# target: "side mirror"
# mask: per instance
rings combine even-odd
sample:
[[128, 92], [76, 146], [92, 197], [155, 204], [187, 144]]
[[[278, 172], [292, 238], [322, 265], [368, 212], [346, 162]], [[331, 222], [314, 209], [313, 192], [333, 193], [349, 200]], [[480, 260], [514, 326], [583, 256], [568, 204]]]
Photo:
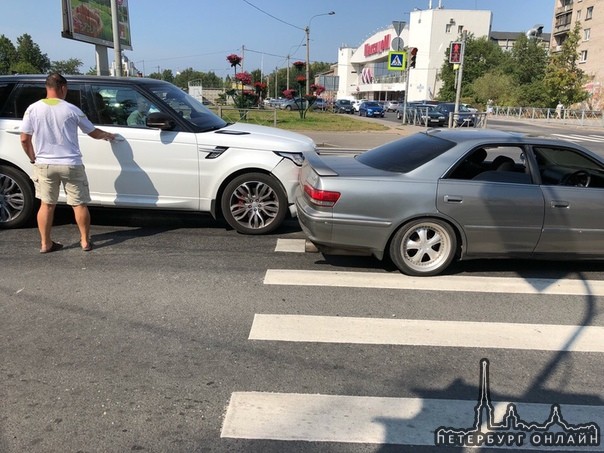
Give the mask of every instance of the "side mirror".
[[146, 121], [146, 126], [150, 128], [154, 128], [162, 130], [172, 130], [176, 128], [176, 123], [173, 118], [169, 115], [165, 113], [161, 112], [155, 112], [148, 115]]

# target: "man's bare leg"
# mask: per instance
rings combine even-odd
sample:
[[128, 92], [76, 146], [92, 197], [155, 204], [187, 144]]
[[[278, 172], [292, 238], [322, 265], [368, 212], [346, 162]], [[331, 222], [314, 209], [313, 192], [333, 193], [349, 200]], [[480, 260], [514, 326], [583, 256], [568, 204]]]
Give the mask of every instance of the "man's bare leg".
[[53, 223], [55, 209], [56, 205], [46, 203], [42, 202], [39, 209], [37, 216], [37, 221], [41, 239], [41, 250], [44, 251], [49, 250], [52, 246], [51, 231]]
[[89, 211], [87, 205], [78, 205], [73, 207], [76, 223], [79, 229], [81, 237], [81, 240], [80, 240], [82, 248], [87, 248], [90, 244], [90, 216]]

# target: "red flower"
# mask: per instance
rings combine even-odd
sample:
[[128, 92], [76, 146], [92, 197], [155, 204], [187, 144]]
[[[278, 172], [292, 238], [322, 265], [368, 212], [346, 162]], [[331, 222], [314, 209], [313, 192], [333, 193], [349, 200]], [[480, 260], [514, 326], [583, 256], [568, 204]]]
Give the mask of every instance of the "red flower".
[[235, 79], [240, 82], [244, 85], [248, 85], [252, 83], [252, 77], [249, 73], [245, 72], [240, 72], [242, 73], [238, 73], [235, 75]]
[[306, 63], [302, 61], [297, 61], [293, 63], [293, 66], [297, 68], [299, 70], [303, 69], [306, 65]]
[[292, 99], [296, 94], [296, 90], [291, 89], [287, 89], [282, 92], [285, 97], [289, 99]]
[[299, 75], [296, 77], [296, 81], [300, 84], [304, 84], [306, 81], [306, 77], [303, 75]]
[[319, 96], [325, 91], [325, 87], [321, 86], [323, 85], [315, 84], [311, 84], [310, 87], [311, 91], [312, 91], [318, 96]]
[[226, 57], [232, 67], [234, 67], [240, 64], [243, 58], [235, 54], [231, 54]]

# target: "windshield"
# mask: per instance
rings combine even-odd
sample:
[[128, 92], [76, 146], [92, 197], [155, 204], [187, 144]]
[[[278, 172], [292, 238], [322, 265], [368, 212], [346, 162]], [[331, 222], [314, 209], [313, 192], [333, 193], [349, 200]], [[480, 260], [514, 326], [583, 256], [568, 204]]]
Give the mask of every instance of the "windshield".
[[220, 129], [228, 125], [225, 121], [210, 110], [199, 101], [174, 85], [168, 84], [158, 84], [149, 88], [156, 96], [162, 100], [179, 116], [193, 125], [195, 129], [200, 129], [204, 131]]

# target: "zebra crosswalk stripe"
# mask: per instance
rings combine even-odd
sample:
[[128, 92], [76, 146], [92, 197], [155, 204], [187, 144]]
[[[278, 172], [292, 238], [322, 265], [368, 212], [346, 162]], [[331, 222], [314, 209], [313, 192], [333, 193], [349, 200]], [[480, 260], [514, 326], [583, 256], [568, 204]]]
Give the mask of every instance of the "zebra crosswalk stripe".
[[457, 321], [341, 317], [321, 316], [270, 314], [255, 314], [249, 336], [250, 340], [363, 344], [488, 348], [524, 350], [586, 352], [604, 352], [604, 327], [589, 326], [531, 324]]
[[319, 271], [307, 270], [268, 269], [265, 274], [264, 283], [270, 285], [330, 286], [337, 287], [400, 289], [470, 292], [497, 293], [537, 294], [560, 295], [595, 296], [604, 296], [604, 281], [572, 279], [551, 279], [506, 277], [440, 276], [427, 278], [423, 277], [412, 277], [397, 273], [390, 274], [374, 272]]
[[[434, 445], [436, 429], [442, 426], [472, 427], [477, 401], [442, 399], [378, 397], [310, 394], [253, 392], [234, 392], [231, 397], [224, 420], [221, 437], [232, 438], [295, 441], [414, 445]], [[563, 405], [562, 411], [566, 420], [588, 421], [601, 421], [604, 416], [604, 406]], [[552, 405], [535, 403], [515, 403], [520, 414], [526, 420], [546, 420]], [[497, 402], [494, 406], [494, 416], [496, 420], [502, 420], [509, 402]], [[514, 450], [537, 450], [528, 442], [523, 446], [514, 445]], [[596, 451], [600, 448], [581, 447], [581, 451]]]
[[604, 136], [590, 135], [589, 136], [577, 134], [552, 134], [552, 136], [560, 138], [564, 140], [573, 141], [583, 141], [599, 143], [604, 142]]

